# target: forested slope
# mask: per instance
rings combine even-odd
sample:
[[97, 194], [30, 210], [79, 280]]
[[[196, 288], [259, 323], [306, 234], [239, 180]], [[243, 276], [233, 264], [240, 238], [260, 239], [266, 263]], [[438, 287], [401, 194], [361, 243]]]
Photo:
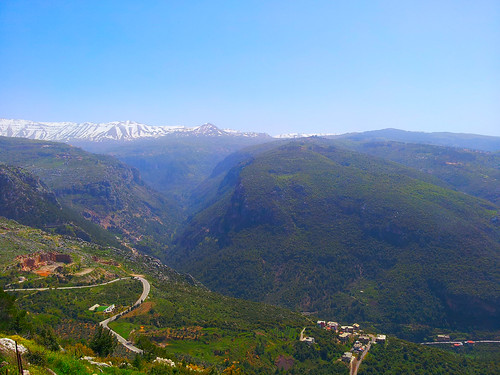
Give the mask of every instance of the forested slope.
[[230, 169], [216, 188], [215, 198], [209, 201], [209, 206], [193, 217], [184, 231], [177, 237], [175, 249], [167, 254], [167, 258], [175, 267], [191, 273], [212, 288], [234, 296], [276, 303], [306, 311], [317, 311], [321, 316], [381, 323], [390, 330], [397, 331], [408, 325], [429, 327], [498, 328], [500, 305], [500, 230], [497, 208], [492, 203], [441, 187], [438, 180], [410, 168], [336, 147], [324, 141], [309, 140], [287, 144], [254, 156]]

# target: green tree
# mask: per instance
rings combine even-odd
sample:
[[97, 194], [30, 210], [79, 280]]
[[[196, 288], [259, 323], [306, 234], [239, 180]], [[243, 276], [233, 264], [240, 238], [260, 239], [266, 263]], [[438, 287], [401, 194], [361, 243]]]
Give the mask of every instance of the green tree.
[[20, 333], [29, 329], [27, 320], [26, 319], [26, 311], [18, 309], [15, 302], [15, 297], [6, 293], [0, 287], [0, 330], [4, 330], [4, 331]]
[[104, 357], [112, 353], [118, 344], [116, 339], [110, 331], [106, 329], [99, 325], [94, 335], [89, 343], [89, 347], [96, 353], [100, 356]]
[[59, 349], [59, 344], [57, 340], [56, 334], [54, 332], [50, 327], [46, 327], [42, 326], [37, 331], [36, 341], [48, 349], [54, 351], [58, 351]]

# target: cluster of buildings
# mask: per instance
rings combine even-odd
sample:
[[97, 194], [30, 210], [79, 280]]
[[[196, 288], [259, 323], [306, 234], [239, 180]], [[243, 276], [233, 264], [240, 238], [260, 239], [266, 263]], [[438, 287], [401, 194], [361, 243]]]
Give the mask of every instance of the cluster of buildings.
[[344, 342], [348, 341], [352, 335], [356, 335], [360, 333], [360, 325], [355, 322], [352, 326], [350, 325], [344, 326], [340, 326], [339, 323], [330, 321], [329, 322], [323, 321], [317, 321], [318, 327], [328, 330], [335, 331], [333, 332], [339, 333], [339, 339]]
[[350, 351], [343, 353], [342, 360], [349, 363], [352, 361], [356, 354], [361, 354], [366, 350], [369, 343], [385, 343], [387, 339], [385, 335], [381, 334], [377, 335], [373, 335], [363, 334], [359, 324], [355, 323], [351, 325], [340, 326], [339, 323], [330, 321], [317, 321], [318, 327], [328, 330], [334, 331], [335, 333], [339, 333], [338, 337], [340, 341], [346, 343], [355, 338], [356, 338]]

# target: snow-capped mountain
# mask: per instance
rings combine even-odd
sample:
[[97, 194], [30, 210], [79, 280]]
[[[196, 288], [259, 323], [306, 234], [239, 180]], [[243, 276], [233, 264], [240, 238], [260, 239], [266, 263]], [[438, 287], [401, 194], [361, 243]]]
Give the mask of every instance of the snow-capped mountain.
[[22, 120], [0, 119], [0, 136], [29, 138], [33, 139], [68, 142], [73, 141], [92, 141], [96, 142], [109, 140], [120, 141], [128, 141], [143, 138], [157, 138], [165, 136], [206, 136], [215, 137], [226, 136], [249, 137], [270, 137], [263, 133], [241, 132], [229, 129], [222, 130], [211, 124], [206, 124], [192, 128], [181, 126], [152, 126], [131, 121], [114, 122], [104, 123], [93, 123], [87, 122], [83, 123], [63, 122], [37, 122]]
[[290, 133], [286, 134], [281, 134], [273, 136], [273, 138], [282, 139], [287, 139], [304, 138], [316, 136], [319, 137], [323, 137], [336, 135], [338, 134], [330, 133], [326, 134], [322, 133], [312, 133], [308, 134], [304, 133]]

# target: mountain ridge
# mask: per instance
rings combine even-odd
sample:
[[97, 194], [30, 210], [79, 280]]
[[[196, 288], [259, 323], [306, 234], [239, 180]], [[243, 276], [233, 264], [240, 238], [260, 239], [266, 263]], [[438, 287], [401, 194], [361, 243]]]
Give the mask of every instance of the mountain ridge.
[[500, 150], [500, 137], [494, 136], [469, 133], [436, 132], [408, 131], [394, 128], [390, 128], [360, 132], [341, 133], [333, 132], [321, 133], [309, 132], [285, 133], [272, 136], [266, 133], [252, 132], [244, 132], [231, 129], [221, 129], [209, 122], [196, 127], [176, 126], [155, 126], [128, 120], [102, 123], [85, 122], [81, 123], [71, 122], [43, 122], [19, 119], [10, 119], [0, 118], [0, 136], [56, 141], [71, 143], [78, 142], [95, 142], [99, 143], [131, 141], [145, 139], [200, 137], [215, 138], [251, 138], [263, 140], [285, 140], [305, 138], [321, 138], [358, 141], [363, 140], [392, 141], [438, 145], [459, 148], [467, 148], [494, 152]]
[[113, 141], [129, 141], [137, 139], [150, 138], [157, 138], [167, 136], [199, 136], [220, 137], [224, 136], [243, 137], [271, 137], [264, 133], [246, 132], [240, 132], [235, 130], [227, 129], [222, 130], [212, 124], [208, 123], [196, 127], [174, 126], [153, 126], [132, 121], [117, 121], [106, 123], [98, 123], [86, 122], [82, 123], [68, 122], [38, 122], [26, 120], [14, 119], [0, 119], [0, 136], [16, 137], [41, 140], [60, 141], [66, 142], [75, 141], [90, 141], [94, 142]]

